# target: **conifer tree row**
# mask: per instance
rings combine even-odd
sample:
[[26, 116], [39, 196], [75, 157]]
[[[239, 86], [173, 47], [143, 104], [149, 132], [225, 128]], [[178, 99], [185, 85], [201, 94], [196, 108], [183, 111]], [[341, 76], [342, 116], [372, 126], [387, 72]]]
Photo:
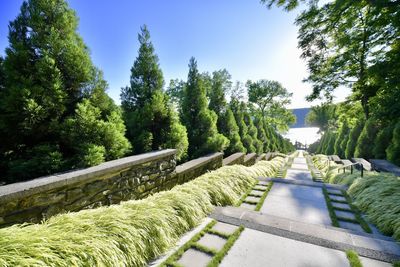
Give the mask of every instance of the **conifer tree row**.
[[[0, 56], [0, 137], [3, 141], [0, 146], [0, 170], [6, 182], [20, 181], [57, 172], [97, 165], [103, 162], [129, 155], [167, 148], [177, 148], [177, 158], [180, 162], [214, 152], [224, 152], [226, 156], [237, 152], [260, 153], [271, 151], [287, 152], [294, 149], [290, 143], [279, 134], [279, 130], [286, 129], [292, 120], [285, 109], [275, 109], [276, 103], [285, 104], [290, 94], [277, 82], [263, 80], [253, 83], [255, 102], [246, 102], [241, 98], [232, 97], [228, 104], [226, 94], [233, 91], [230, 73], [226, 69], [200, 74], [195, 58], [190, 59], [187, 81], [173, 80], [165, 92], [163, 74], [147, 27], [143, 26], [138, 36], [139, 52], [132, 65], [129, 85], [121, 89], [121, 108], [107, 94], [108, 85], [101, 71], [92, 62], [88, 48], [78, 33], [78, 19], [75, 13], [64, 0], [27, 0], [22, 4], [20, 14], [9, 25], [9, 44], [4, 58]], [[257, 103], [264, 108], [262, 112], [252, 107]]]

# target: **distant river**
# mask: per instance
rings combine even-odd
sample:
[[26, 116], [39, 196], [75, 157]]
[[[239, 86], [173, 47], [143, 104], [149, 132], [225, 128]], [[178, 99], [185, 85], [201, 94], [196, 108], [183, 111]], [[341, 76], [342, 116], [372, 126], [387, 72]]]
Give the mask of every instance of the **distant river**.
[[283, 136], [290, 139], [290, 140], [294, 145], [295, 141], [297, 141], [303, 144], [305, 144], [309, 145], [313, 143], [319, 139], [321, 135], [317, 133], [319, 129], [320, 128], [314, 127], [305, 127], [303, 128], [290, 128], [288, 132]]

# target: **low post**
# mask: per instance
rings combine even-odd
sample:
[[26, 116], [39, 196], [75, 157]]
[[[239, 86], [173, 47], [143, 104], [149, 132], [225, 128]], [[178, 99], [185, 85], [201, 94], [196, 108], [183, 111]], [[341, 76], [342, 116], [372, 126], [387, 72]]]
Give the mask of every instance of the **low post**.
[[351, 174], [353, 174], [353, 165], [351, 165]]

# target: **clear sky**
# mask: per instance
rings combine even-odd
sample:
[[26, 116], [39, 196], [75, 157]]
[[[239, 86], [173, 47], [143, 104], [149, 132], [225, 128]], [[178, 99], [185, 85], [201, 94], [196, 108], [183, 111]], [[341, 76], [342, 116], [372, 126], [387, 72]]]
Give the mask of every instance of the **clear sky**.
[[[109, 95], [119, 104], [120, 88], [128, 85], [131, 67], [137, 55], [138, 47], [137, 35], [141, 25], [146, 24], [150, 31], [152, 41], [158, 54], [167, 86], [170, 79], [178, 78], [186, 80], [187, 76], [189, 57], [194, 56], [197, 60], [200, 71], [212, 71], [225, 68], [231, 73], [233, 80], [245, 81], [247, 80], [268, 79], [280, 81], [293, 95], [291, 108], [306, 107], [316, 103], [307, 103], [304, 98], [311, 90], [311, 85], [302, 83], [307, 74], [305, 62], [299, 58], [300, 52], [297, 48], [297, 28], [293, 23], [298, 12], [287, 13], [277, 8], [269, 10], [257, 0], [187, 0], [120, 0], [116, 1], [98, 0], [67, 0], [80, 19], [79, 32], [90, 49], [93, 63], [104, 71], [105, 78], [109, 84]], [[22, 0], [0, 0], [0, 54], [4, 56], [4, 50], [8, 45], [8, 22], [17, 16]], [[337, 100], [342, 100], [349, 93], [347, 89], [337, 90]]]

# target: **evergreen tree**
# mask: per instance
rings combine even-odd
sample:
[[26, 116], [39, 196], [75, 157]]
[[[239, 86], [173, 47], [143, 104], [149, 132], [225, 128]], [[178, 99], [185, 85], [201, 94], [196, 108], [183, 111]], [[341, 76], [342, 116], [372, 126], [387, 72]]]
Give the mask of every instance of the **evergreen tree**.
[[177, 159], [179, 160], [185, 156], [187, 152], [187, 136], [185, 128], [180, 123], [166, 95], [163, 91], [163, 86], [164, 82], [163, 75], [158, 62], [158, 57], [155, 53], [154, 48], [150, 40], [150, 34], [146, 26], [142, 26], [138, 39], [140, 44], [139, 53], [131, 69], [130, 85], [122, 89], [121, 96], [125, 122], [127, 127], [127, 136], [133, 145], [134, 149], [134, 153], [140, 153], [167, 148], [177, 148]]
[[246, 148], [243, 146], [239, 133], [239, 128], [237, 124], [236, 123], [232, 110], [228, 107], [224, 113], [217, 119], [222, 122], [221, 129], [221, 133], [229, 139], [230, 143], [228, 147], [225, 152], [228, 155], [230, 155], [237, 152], [246, 152]]
[[259, 139], [258, 141], [258, 133], [257, 129], [254, 124], [252, 119], [246, 107], [244, 102], [242, 102], [242, 110], [245, 110], [243, 118], [246, 125], [247, 125], [248, 129], [248, 133], [252, 140], [252, 143], [255, 148], [255, 152], [259, 154], [263, 152], [263, 145]]
[[249, 131], [248, 127], [246, 124], [244, 120], [244, 115], [245, 111], [243, 109], [242, 111], [242, 106], [237, 98], [232, 98], [230, 106], [235, 117], [236, 122], [239, 128], [239, 133], [242, 143], [246, 149], [247, 153], [251, 153], [256, 152], [256, 148], [253, 144], [253, 140], [248, 131]]
[[388, 126], [379, 131], [373, 144], [373, 152], [374, 158], [379, 159], [385, 159], [386, 157], [386, 150], [390, 143], [392, 139], [393, 130], [394, 126]]
[[349, 134], [349, 138], [346, 147], [345, 154], [346, 158], [352, 158], [354, 155], [355, 150], [357, 143], [358, 138], [363, 128], [363, 124], [365, 123], [361, 119], [357, 121], [356, 124], [351, 130]]
[[197, 64], [194, 58], [190, 58], [188, 79], [184, 91], [182, 111], [182, 121], [187, 128], [189, 141], [189, 156], [192, 158], [212, 152], [223, 151], [228, 147], [229, 143], [228, 139], [218, 132], [216, 124], [217, 120], [217, 115], [212, 111], [208, 109], [205, 87], [203, 86], [203, 82], [197, 68]]
[[[67, 120], [76, 116], [77, 104], [83, 102], [88, 99], [94, 107], [99, 109], [101, 118], [104, 122], [112, 124], [112, 128], [117, 130], [108, 133], [116, 133], [117, 137], [110, 136], [90, 137], [98, 140], [94, 143], [102, 146], [111, 140], [121, 141], [120, 136], [124, 134], [124, 128], [120, 127], [118, 119], [119, 113], [111, 113], [117, 108], [105, 92], [107, 84], [103, 79], [101, 73], [93, 65], [90, 58], [88, 49], [77, 32], [78, 20], [74, 11], [70, 9], [64, 0], [47, 1], [43, 0], [29, 0], [22, 4], [20, 13], [14, 21], [10, 22], [9, 29], [9, 46], [6, 50], [6, 56], [3, 64], [4, 76], [4, 87], [0, 97], [1, 112], [0, 117], [0, 129], [1, 135], [7, 136], [7, 142], [3, 142], [1, 153], [7, 163], [5, 174], [8, 180], [26, 179], [75, 167], [73, 158], [96, 155], [97, 160], [87, 161], [88, 165], [100, 163], [102, 159], [122, 156], [129, 148], [129, 144], [124, 139], [119, 150], [124, 153], [108, 154], [100, 149], [89, 149], [82, 151], [76, 147], [76, 142], [70, 142], [71, 138], [65, 138], [64, 125]], [[98, 99], [106, 100], [103, 105], [98, 106]], [[80, 147], [86, 141], [78, 136], [81, 142]]]
[[371, 118], [366, 121], [366, 122], [363, 128], [357, 141], [357, 144], [355, 150], [355, 154], [354, 152], [355, 157], [364, 158], [368, 160], [373, 158], [373, 146], [375, 138], [377, 133], [378, 128], [377, 130], [376, 120], [375, 120]]
[[256, 116], [254, 122], [255, 125], [257, 129], [257, 137], [260, 141], [262, 145], [262, 152], [266, 152], [269, 151], [269, 147], [267, 135], [265, 131], [265, 123], [262, 117], [260, 116]]
[[339, 156], [340, 158], [344, 158], [345, 151], [343, 150], [342, 143], [344, 139], [345, 141], [347, 134], [348, 136], [349, 128], [347, 122], [347, 120], [344, 120], [339, 130], [334, 146], [334, 154]]
[[332, 155], [334, 152], [335, 145], [337, 134], [334, 132], [330, 132], [329, 138], [327, 144], [324, 154], [328, 155]]
[[386, 150], [386, 153], [387, 159], [397, 165], [400, 165], [400, 120], [395, 126], [393, 131], [391, 143], [390, 144]]

